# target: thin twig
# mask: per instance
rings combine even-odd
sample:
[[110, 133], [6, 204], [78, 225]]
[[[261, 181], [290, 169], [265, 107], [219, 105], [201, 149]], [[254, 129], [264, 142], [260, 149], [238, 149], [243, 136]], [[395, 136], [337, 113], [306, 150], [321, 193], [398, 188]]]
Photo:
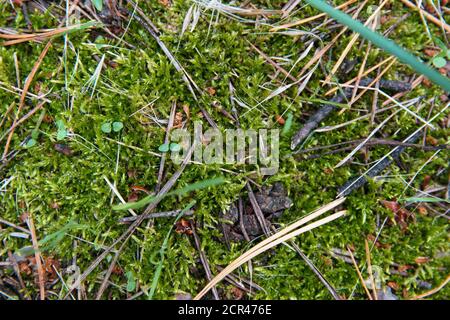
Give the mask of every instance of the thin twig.
[[249, 199], [258, 221], [265, 235], [267, 236], [270, 234], [270, 230], [269, 230], [265, 219], [254, 194], [249, 183], [247, 182], [246, 186], [248, 191]]
[[369, 299], [369, 300], [373, 300], [372, 296], [371, 296], [370, 292], [365, 284], [365, 283], [359, 268], [353, 255], [350, 249], [348, 247], [347, 249], [348, 251], [352, 261], [357, 273], [363, 287]]
[[[206, 274], [207, 280], [210, 281], [212, 280], [212, 275], [210, 267], [208, 261], [204, 252], [201, 247], [201, 242], [199, 237], [196, 231], [196, 225], [194, 221], [190, 221], [191, 225], [192, 234], [194, 238], [194, 242], [197, 249], [199, 253], [200, 259]], [[216, 287], [211, 288], [215, 300], [220, 300]]]
[[407, 0], [399, 0], [402, 2], [407, 6], [412, 9], [419, 11], [424, 17], [433, 23], [441, 27], [446, 30], [446, 32], [450, 33], [450, 25], [446, 24], [445, 22], [438, 19], [426, 11], [421, 8], [420, 8], [409, 1]]
[[40, 291], [40, 298], [41, 300], [45, 300], [45, 275], [44, 270], [42, 264], [36, 232], [33, 219], [32, 217], [32, 213], [29, 213], [29, 215], [27, 221], [29, 229], [31, 233], [32, 242], [33, 246], [36, 263], [38, 274], [38, 279]]

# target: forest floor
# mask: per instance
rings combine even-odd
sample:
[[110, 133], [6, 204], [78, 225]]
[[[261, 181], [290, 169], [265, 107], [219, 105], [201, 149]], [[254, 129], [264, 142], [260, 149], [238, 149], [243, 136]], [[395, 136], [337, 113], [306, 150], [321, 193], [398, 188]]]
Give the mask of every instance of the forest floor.
[[[448, 96], [442, 89], [348, 29], [301, 1], [290, 9], [297, 1], [267, 0], [236, 1], [178, 0], [137, 1], [105, 1], [100, 11], [89, 1], [0, 0], [0, 189], [0, 299], [191, 299], [220, 271], [271, 232], [279, 230], [340, 196], [349, 179], [363, 177], [377, 165], [384, 169], [368, 176], [366, 184], [346, 190], [346, 199], [336, 210], [347, 210], [347, 214], [269, 250], [242, 265], [205, 296], [209, 299], [377, 299], [449, 298], [449, 236], [448, 229], [450, 189]], [[446, 77], [450, 74], [450, 55], [447, 0], [434, 7], [428, 1], [423, 10], [438, 20], [435, 24], [403, 1], [329, 1], [341, 9], [391, 39], [426, 62], [434, 63]], [[167, 151], [181, 146], [166, 140], [167, 128], [184, 128], [193, 133], [194, 122], [201, 122], [204, 130], [216, 126], [221, 133], [228, 129], [279, 129], [279, 169], [272, 175], [262, 175], [260, 164], [212, 164], [189, 162], [184, 166], [172, 160]], [[297, 132], [336, 95], [347, 95], [331, 102], [332, 110], [292, 149]], [[265, 204], [280, 205], [282, 209], [262, 212], [269, 228], [252, 224]], [[386, 88], [380, 79], [391, 80], [407, 89]], [[166, 212], [154, 219], [140, 219], [142, 212]], [[136, 214], [138, 223], [120, 221]], [[368, 77], [377, 80], [354, 86]], [[378, 160], [395, 156], [389, 164]], [[163, 197], [151, 197], [163, 189]]]

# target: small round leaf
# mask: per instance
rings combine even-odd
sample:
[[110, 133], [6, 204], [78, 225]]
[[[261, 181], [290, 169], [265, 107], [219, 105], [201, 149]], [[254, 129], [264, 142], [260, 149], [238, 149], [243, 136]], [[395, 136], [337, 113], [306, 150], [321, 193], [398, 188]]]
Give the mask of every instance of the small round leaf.
[[181, 150], [181, 146], [179, 144], [175, 143], [170, 143], [170, 151], [177, 152]]
[[433, 62], [433, 65], [437, 68], [443, 68], [446, 64], [447, 63], [445, 59], [442, 57], [435, 57], [432, 62]]
[[123, 123], [121, 122], [113, 122], [112, 127], [113, 131], [116, 132], [120, 132], [118, 131], [122, 130], [123, 126]]
[[25, 145], [26, 148], [30, 148], [36, 145], [37, 141], [35, 139], [31, 138], [32, 139], [29, 139]]
[[57, 120], [55, 123], [57, 128], [60, 129], [65, 129], [65, 125], [63, 121], [61, 120]]
[[167, 143], [160, 145], [158, 149], [159, 151], [164, 153], [169, 151], [169, 144]]
[[67, 130], [65, 129], [59, 129], [57, 132], [57, 140], [62, 140], [67, 137]]
[[109, 122], [105, 123], [104, 122], [101, 126], [101, 128], [102, 132], [106, 133], [110, 133], [111, 131], [111, 123]]

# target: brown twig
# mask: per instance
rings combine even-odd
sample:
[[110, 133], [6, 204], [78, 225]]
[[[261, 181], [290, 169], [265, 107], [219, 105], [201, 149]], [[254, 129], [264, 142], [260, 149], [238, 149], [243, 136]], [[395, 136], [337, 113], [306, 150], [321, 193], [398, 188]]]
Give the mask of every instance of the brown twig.
[[31, 232], [28, 230], [12, 223], [8, 221], [1, 218], [0, 219], [0, 223], [9, 226], [18, 230], [27, 234], [31, 235]]
[[4, 139], [5, 135], [9, 133], [17, 127], [24, 122], [33, 115], [39, 110], [43, 108], [43, 107], [46, 102], [45, 101], [38, 104], [38, 105], [25, 115], [9, 128], [0, 139], [1, 142]]
[[[207, 280], [210, 281], [212, 280], [212, 275], [210, 267], [208, 261], [204, 252], [201, 247], [201, 242], [199, 237], [196, 231], [196, 225], [194, 221], [192, 221], [194, 220], [190, 221], [192, 233], [194, 240], [195, 245], [199, 253], [200, 259], [206, 274]], [[216, 300], [220, 300], [216, 287], [213, 287], [212, 290], [213, 295], [215, 299]]]
[[373, 300], [378, 300], [377, 289], [375, 283], [374, 278], [371, 261], [371, 257], [368, 242], [366, 238], [365, 241], [365, 247], [366, 257], [368, 269], [367, 268], [371, 282], [372, 288], [372, 297], [375, 299]]

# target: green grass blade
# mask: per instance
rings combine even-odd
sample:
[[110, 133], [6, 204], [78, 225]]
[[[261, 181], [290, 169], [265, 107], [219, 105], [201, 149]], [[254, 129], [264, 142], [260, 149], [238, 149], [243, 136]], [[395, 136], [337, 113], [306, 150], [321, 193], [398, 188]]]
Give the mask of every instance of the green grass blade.
[[430, 203], [445, 202], [450, 203], [450, 201], [444, 199], [427, 197], [411, 197], [409, 198], [405, 198], [398, 201], [403, 202], [425, 202]]
[[305, 0], [311, 5], [317, 9], [326, 13], [339, 22], [345, 25], [352, 30], [358, 33], [372, 43], [377, 46], [395, 56], [403, 63], [407, 64], [417, 72], [425, 76], [448, 92], [450, 92], [450, 79], [441, 75], [440, 73], [423, 63], [416, 57], [399, 46], [394, 42], [371, 30], [358, 21], [352, 18], [348, 15], [337, 9], [329, 5], [322, 0]]
[[[165, 257], [165, 250], [167, 249], [168, 243], [172, 231], [172, 227], [166, 235], [162, 246], [159, 252], [160, 254], [160, 260], [157, 267], [154, 277], [153, 277], [151, 286], [150, 291], [148, 295], [148, 299], [150, 300], [152, 299], [159, 281], [159, 278], [161, 274]], [[175, 220], [173, 224], [175, 224], [181, 217], [185, 212], [193, 207], [196, 202], [197, 201], [193, 200], [179, 213]]]
[[[202, 189], [209, 187], [214, 186], [221, 184], [225, 182], [225, 178], [223, 177], [209, 179], [194, 183], [180, 189], [175, 190], [164, 195], [159, 198], [164, 197], [175, 195], [183, 195], [189, 192]], [[131, 209], [139, 209], [156, 200], [158, 197], [152, 195], [144, 198], [136, 202], [120, 204], [112, 207], [113, 210], [117, 211], [121, 211]]]

